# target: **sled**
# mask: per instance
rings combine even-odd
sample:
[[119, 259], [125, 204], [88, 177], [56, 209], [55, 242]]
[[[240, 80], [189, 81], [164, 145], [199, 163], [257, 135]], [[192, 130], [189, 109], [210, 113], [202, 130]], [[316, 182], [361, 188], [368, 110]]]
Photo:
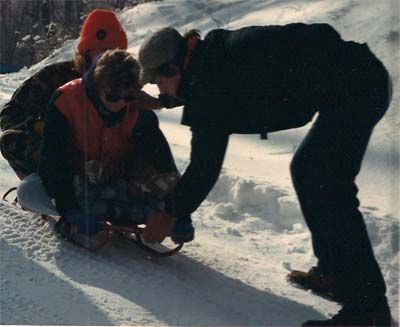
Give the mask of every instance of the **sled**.
[[[141, 235], [144, 227], [136, 226], [129, 226], [115, 225], [106, 220], [103, 223], [103, 230], [93, 236], [89, 236], [82, 234], [78, 234], [70, 224], [62, 217], [59, 218], [52, 216], [42, 214], [41, 218], [47, 222], [51, 221], [55, 221], [54, 230], [62, 237], [70, 241], [77, 246], [84, 248], [92, 252], [96, 252], [102, 249], [108, 242], [112, 235], [117, 235], [136, 245], [151, 255], [157, 257], [166, 257], [171, 256], [179, 252], [183, 248], [184, 243], [177, 244], [176, 246], [171, 248], [159, 243], [153, 244], [146, 243], [143, 239]], [[18, 200], [16, 197], [11, 203], [8, 199], [9, 195], [18, 188], [14, 187], [6, 191], [2, 197], [3, 201], [8, 202], [24, 210], [26, 210], [18, 205]]]
[[[167, 247], [162, 244], [149, 244], [144, 241], [141, 234], [144, 228], [137, 226], [132, 227], [128, 226], [114, 225], [107, 221], [103, 222], [103, 228], [100, 232], [93, 236], [89, 236], [82, 234], [71, 233], [71, 226], [62, 216], [57, 222], [55, 226], [55, 231], [63, 237], [71, 241], [71, 242], [92, 252], [96, 252], [102, 249], [109, 241], [112, 235], [116, 235], [123, 238], [149, 253], [151, 255], [157, 257], [166, 257], [171, 256], [179, 252], [185, 243], [181, 243], [172, 248]], [[48, 220], [53, 218], [41, 215], [43, 219]]]

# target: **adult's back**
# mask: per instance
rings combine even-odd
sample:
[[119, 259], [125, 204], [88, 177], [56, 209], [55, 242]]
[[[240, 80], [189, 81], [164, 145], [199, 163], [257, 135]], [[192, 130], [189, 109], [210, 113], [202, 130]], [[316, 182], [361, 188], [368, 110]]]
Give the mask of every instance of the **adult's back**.
[[[186, 103], [182, 123], [194, 127], [224, 130], [229, 133], [258, 133], [269, 132], [302, 126], [310, 121], [315, 113], [329, 103], [349, 100], [343, 98], [346, 92], [350, 95], [353, 83], [359, 91], [360, 73], [367, 75], [364, 82], [366, 88], [371, 80], [376, 78], [374, 71], [365, 69], [372, 62], [379, 69], [376, 59], [365, 44], [344, 41], [334, 29], [327, 24], [313, 24], [309, 25], [299, 23], [282, 26], [253, 26], [231, 31], [219, 29], [210, 32], [194, 51], [181, 92], [191, 95]], [[357, 72], [353, 72], [356, 65], [361, 69]]]

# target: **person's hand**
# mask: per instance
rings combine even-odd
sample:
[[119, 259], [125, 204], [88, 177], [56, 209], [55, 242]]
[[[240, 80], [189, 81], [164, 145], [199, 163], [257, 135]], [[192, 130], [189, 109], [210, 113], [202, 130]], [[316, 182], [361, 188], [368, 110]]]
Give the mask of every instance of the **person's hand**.
[[166, 237], [171, 235], [176, 219], [163, 212], [159, 212], [149, 217], [147, 222], [142, 234], [144, 240], [149, 243], [159, 243], [163, 242]]
[[141, 90], [138, 93], [137, 98], [134, 102], [130, 103], [129, 108], [130, 111], [149, 111], [153, 110], [162, 109], [163, 107], [160, 102], [159, 99], [152, 96]]
[[93, 235], [99, 232], [102, 228], [101, 222], [99, 220], [96, 216], [88, 214], [89, 215], [85, 215], [82, 210], [78, 209], [70, 209], [65, 213], [64, 217], [70, 224], [78, 226], [78, 233], [82, 234]]

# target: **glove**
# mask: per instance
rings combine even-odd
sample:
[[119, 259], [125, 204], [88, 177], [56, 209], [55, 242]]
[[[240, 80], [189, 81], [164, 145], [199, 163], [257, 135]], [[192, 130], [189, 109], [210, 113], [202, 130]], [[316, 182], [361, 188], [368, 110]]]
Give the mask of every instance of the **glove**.
[[101, 224], [98, 220], [96, 216], [88, 214], [87, 216], [79, 209], [69, 209], [64, 216], [64, 217], [70, 224], [78, 226], [78, 233], [90, 235], [94, 235], [101, 230]]
[[195, 230], [193, 226], [191, 217], [189, 216], [182, 219], [180, 219], [176, 220], [171, 237], [174, 243], [178, 244], [186, 242], [190, 242], [194, 240], [195, 234]]

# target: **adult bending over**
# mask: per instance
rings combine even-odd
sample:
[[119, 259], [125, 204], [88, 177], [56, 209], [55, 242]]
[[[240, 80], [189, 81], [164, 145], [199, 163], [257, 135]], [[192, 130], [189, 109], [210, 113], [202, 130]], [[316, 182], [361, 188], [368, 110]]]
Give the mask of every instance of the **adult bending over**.
[[161, 241], [168, 233], [166, 221], [185, 216], [195, 211], [213, 187], [220, 173], [230, 133], [260, 133], [264, 139], [268, 133], [306, 125], [317, 112], [318, 117], [294, 156], [291, 166], [292, 178], [304, 216], [312, 235], [313, 247], [319, 264], [308, 272], [298, 272], [289, 276], [293, 281], [304, 284], [309, 283], [314, 290], [326, 282], [344, 306], [339, 313], [325, 321], [306, 321], [303, 326], [327, 325], [378, 326], [390, 326], [390, 312], [385, 294], [386, 290], [384, 279], [375, 258], [359, 206], [355, 181], [373, 128], [384, 115], [390, 103], [390, 78], [383, 64], [375, 57], [366, 44], [344, 41], [332, 27], [326, 24], [299, 24], [280, 26], [252, 26], [233, 31], [220, 29], [211, 31], [202, 41], [194, 30], [182, 36], [173, 28], [164, 28], [151, 35], [142, 45], [139, 54], [141, 69], [141, 84], [152, 83], [159, 85], [161, 103], [167, 107], [184, 104], [182, 124], [191, 126], [192, 134], [190, 163], [173, 193], [173, 205], [151, 217], [145, 236], [149, 241]]

